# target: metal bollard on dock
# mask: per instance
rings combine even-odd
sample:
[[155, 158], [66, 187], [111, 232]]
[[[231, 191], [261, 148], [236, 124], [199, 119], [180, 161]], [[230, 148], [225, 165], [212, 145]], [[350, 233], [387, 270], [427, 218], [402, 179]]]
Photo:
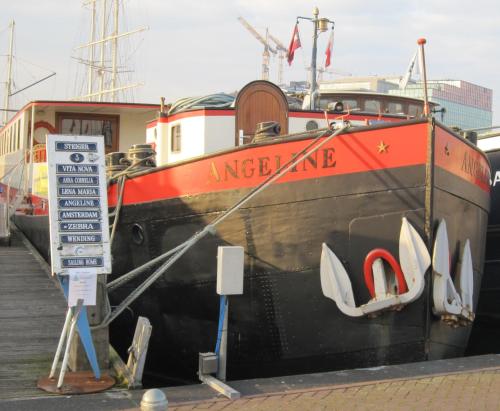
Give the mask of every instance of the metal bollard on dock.
[[147, 391], [143, 395], [140, 406], [141, 411], [168, 411], [168, 401], [165, 394], [161, 390], [157, 389], [151, 389]]

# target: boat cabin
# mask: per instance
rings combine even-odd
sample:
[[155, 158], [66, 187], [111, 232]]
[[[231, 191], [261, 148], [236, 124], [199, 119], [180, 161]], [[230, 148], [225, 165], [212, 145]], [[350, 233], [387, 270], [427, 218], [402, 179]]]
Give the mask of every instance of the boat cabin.
[[348, 119], [355, 125], [366, 125], [403, 120], [421, 117], [423, 112], [423, 101], [411, 98], [366, 92], [328, 92], [320, 96], [320, 111], [312, 111], [297, 109], [297, 104], [284, 94], [280, 88], [272, 83], [260, 80], [249, 83], [234, 97], [226, 95], [225, 104], [219, 94], [200, 99], [185, 100], [161, 112], [158, 118], [150, 122], [147, 127], [146, 141], [155, 147], [157, 165], [166, 165], [246, 144], [253, 141], [258, 123], [277, 122], [280, 127], [279, 135], [291, 134], [325, 127], [335, 120]]
[[45, 144], [47, 134], [103, 135], [105, 139], [106, 152], [125, 151], [133, 144], [143, 143], [147, 122], [158, 115], [159, 105], [146, 104], [84, 102], [54, 101], [33, 101], [24, 106], [0, 131], [0, 197], [5, 201], [5, 193], [7, 189], [16, 191], [20, 189], [26, 193], [31, 192], [33, 199], [47, 197], [47, 169]]

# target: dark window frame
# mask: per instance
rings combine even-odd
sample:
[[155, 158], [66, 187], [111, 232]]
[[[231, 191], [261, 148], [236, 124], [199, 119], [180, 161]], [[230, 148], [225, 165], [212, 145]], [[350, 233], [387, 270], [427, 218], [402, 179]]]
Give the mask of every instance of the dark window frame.
[[170, 130], [171, 140], [170, 149], [171, 153], [177, 153], [181, 152], [182, 146], [182, 131], [181, 124], [176, 124], [171, 126]]
[[85, 120], [110, 121], [115, 123], [116, 135], [112, 137], [112, 142], [111, 146], [105, 144], [105, 149], [106, 153], [119, 151], [120, 131], [120, 115], [97, 114], [89, 113], [67, 112], [56, 112], [56, 127], [57, 133], [61, 133], [62, 127], [62, 121], [70, 119]]

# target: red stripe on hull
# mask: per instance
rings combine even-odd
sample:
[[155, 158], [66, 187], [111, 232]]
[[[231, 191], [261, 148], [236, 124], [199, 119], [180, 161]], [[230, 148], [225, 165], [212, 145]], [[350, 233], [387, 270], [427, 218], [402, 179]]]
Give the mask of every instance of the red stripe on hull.
[[[278, 168], [306, 147], [310, 143], [311, 139], [252, 147], [163, 169], [127, 180], [124, 195], [124, 204], [133, 204], [218, 191], [254, 187], [263, 181]], [[309, 160], [303, 161], [293, 170], [283, 176], [276, 184], [343, 174], [347, 174], [422, 164], [426, 162], [426, 153], [428, 133], [428, 123], [405, 125], [405, 126], [355, 132], [339, 136], [324, 146]], [[109, 194], [109, 205], [113, 207], [116, 203], [116, 186], [111, 186]]]
[[487, 158], [480, 152], [438, 126], [435, 135], [435, 162], [436, 166], [440, 167], [479, 187], [486, 192], [490, 193], [490, 167]]

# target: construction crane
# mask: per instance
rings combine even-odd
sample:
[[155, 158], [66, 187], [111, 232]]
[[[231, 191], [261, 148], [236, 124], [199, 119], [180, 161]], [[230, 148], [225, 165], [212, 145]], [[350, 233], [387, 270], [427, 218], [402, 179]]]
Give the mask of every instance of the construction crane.
[[287, 54], [288, 50], [278, 39], [269, 33], [267, 32], [269, 38], [276, 44], [276, 48], [278, 51], [279, 66], [278, 71], [278, 85], [283, 85], [283, 73], [284, 59]]
[[269, 44], [268, 39], [269, 36], [267, 27], [266, 29], [266, 38], [264, 38], [242, 17], [238, 17], [238, 19], [243, 26], [259, 41], [264, 45], [264, 49], [262, 57], [262, 74], [261, 78], [264, 80], [269, 80], [269, 66], [270, 52], [277, 55], [277, 51]]

